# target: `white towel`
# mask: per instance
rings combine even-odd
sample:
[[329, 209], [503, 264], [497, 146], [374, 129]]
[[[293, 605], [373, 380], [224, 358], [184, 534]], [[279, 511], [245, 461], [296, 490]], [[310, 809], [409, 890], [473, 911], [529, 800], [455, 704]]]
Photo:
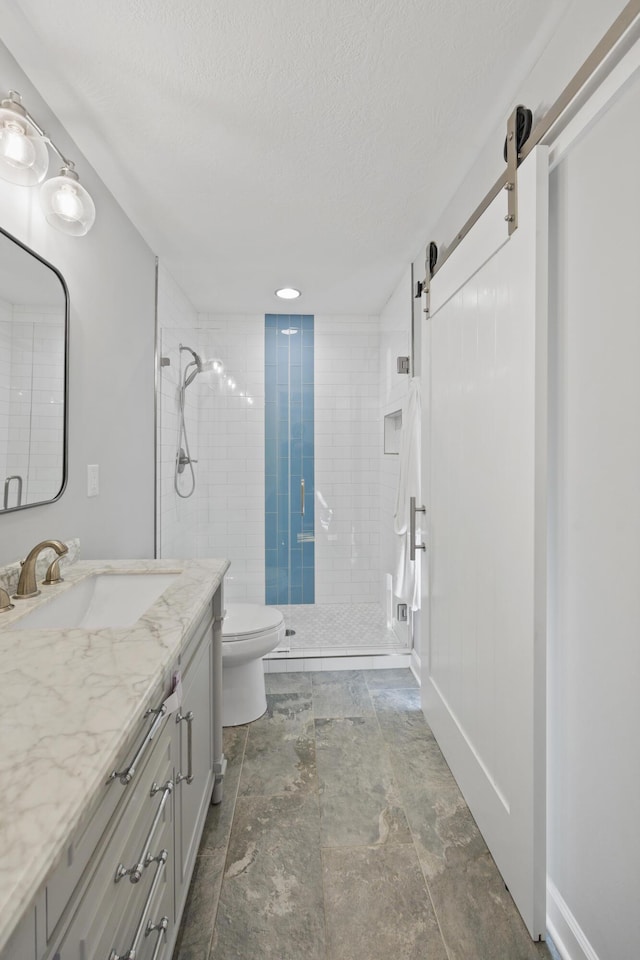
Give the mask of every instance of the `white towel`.
[[[421, 486], [421, 475], [420, 470], [421, 404], [420, 381], [417, 376], [410, 380], [406, 411], [403, 419], [400, 443], [399, 478], [394, 519], [394, 531], [397, 536], [396, 565], [394, 580], [394, 593], [401, 600], [409, 605], [412, 610], [418, 610], [420, 606], [420, 563], [421, 551], [416, 551], [415, 561], [410, 561], [410, 550], [409, 531], [410, 523], [409, 510], [411, 497], [416, 497], [416, 502], [420, 506]], [[420, 519], [424, 514], [416, 513], [416, 541], [419, 542], [421, 529]]]

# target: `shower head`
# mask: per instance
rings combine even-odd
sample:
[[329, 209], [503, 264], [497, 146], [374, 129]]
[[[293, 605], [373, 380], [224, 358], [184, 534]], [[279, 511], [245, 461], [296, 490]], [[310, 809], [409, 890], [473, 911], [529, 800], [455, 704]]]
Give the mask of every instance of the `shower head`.
[[207, 371], [220, 369], [221, 365], [221, 361], [213, 358], [207, 359], [198, 358], [198, 373], [207, 372]]
[[190, 347], [180, 344], [179, 347], [180, 352], [187, 351], [192, 355], [193, 359], [185, 366], [184, 375], [183, 388], [186, 388], [195, 378], [197, 374], [209, 371], [215, 369], [222, 370], [222, 361], [215, 359], [204, 359]]

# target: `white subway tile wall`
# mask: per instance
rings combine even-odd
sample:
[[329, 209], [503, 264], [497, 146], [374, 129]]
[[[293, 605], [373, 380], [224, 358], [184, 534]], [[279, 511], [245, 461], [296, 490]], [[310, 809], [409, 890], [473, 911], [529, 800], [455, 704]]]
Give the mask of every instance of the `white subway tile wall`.
[[382, 581], [380, 567], [380, 462], [383, 438], [379, 386], [380, 321], [378, 316], [317, 316], [315, 320], [315, 352], [316, 604], [382, 603]]
[[203, 518], [198, 543], [200, 556], [221, 556], [230, 559], [231, 566], [225, 581], [225, 598], [229, 600], [263, 603], [265, 595], [264, 474], [264, 315], [209, 316], [201, 314], [198, 318], [198, 342], [204, 357], [221, 361], [222, 367], [196, 379], [200, 409], [200, 426], [198, 440], [199, 472], [203, 483], [196, 490], [199, 515]]
[[[196, 543], [198, 531], [197, 503], [194, 497], [183, 499], [176, 494], [174, 488], [174, 473], [178, 434], [178, 396], [181, 364], [179, 342], [188, 342], [197, 321], [196, 312], [178, 286], [160, 264], [158, 272], [158, 350], [161, 357], [169, 360], [169, 365], [160, 366], [158, 409], [157, 495], [158, 525], [158, 556], [181, 558], [197, 556]], [[197, 409], [194, 395], [189, 394], [185, 405], [187, 428], [195, 443], [197, 428]]]
[[[409, 271], [381, 314], [379, 376], [381, 413], [382, 417], [400, 410], [406, 414], [410, 376], [397, 373], [397, 357], [411, 355], [411, 277]], [[394, 531], [394, 518], [399, 478], [399, 455], [383, 454], [380, 459], [381, 561], [381, 594], [385, 599], [388, 621], [393, 622], [393, 628], [399, 638], [409, 643], [408, 626], [395, 620], [397, 598], [390, 587], [396, 568], [398, 538]]]
[[29, 503], [52, 499], [60, 491], [63, 476], [64, 402], [64, 315], [59, 309], [45, 310], [41, 308], [37, 314], [32, 311], [24, 312], [20, 320], [14, 310], [16, 322], [31, 323], [33, 327], [32, 384], [29, 478], [27, 492]]
[[[3, 425], [0, 431], [0, 464], [3, 495], [5, 477], [19, 476], [23, 479], [22, 503], [35, 503], [53, 499], [62, 487], [63, 475], [64, 398], [64, 313], [57, 308], [43, 306], [36, 309], [0, 302], [0, 421]], [[8, 506], [17, 506], [18, 486], [14, 480], [8, 488]]]
[[0, 299], [0, 478], [4, 485], [4, 478], [8, 475], [7, 470], [8, 438], [10, 402], [11, 337], [11, 326], [12, 318], [10, 305], [4, 301]]

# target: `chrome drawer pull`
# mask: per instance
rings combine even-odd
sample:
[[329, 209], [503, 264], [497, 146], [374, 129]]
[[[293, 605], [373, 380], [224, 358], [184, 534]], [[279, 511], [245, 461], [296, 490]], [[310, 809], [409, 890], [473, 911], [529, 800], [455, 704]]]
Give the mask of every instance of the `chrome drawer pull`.
[[107, 782], [111, 781], [118, 778], [123, 785], [130, 783], [136, 771], [138, 765], [148, 745], [153, 739], [167, 711], [167, 706], [163, 703], [159, 708], [146, 710], [143, 720], [152, 714], [156, 715], [149, 730], [146, 734], [131, 763], [122, 771], [113, 771], [110, 775]]
[[132, 945], [126, 953], [120, 956], [114, 948], [110, 953], [109, 960], [136, 960], [139, 944], [145, 931], [145, 924], [149, 910], [156, 892], [161, 876], [163, 870], [168, 858], [168, 854], [167, 850], [162, 850], [157, 860], [158, 866], [142, 912], [140, 920], [133, 939]]
[[154, 782], [149, 793], [152, 798], [157, 792], [162, 791], [163, 795], [157, 809], [138, 861], [132, 868], [126, 868], [121, 862], [117, 868], [115, 878], [116, 883], [123, 877], [128, 875], [131, 883], [137, 883], [141, 878], [145, 868], [157, 859], [149, 854], [153, 837], [161, 818], [167, 800], [173, 789], [173, 782], [170, 780], [161, 788]]
[[164, 916], [156, 925], [150, 920], [148, 923], [145, 933], [145, 937], [149, 936], [153, 931], [158, 931], [158, 938], [151, 960], [157, 960], [163, 941], [163, 935], [164, 937], [164, 942], [166, 945], [166, 933], [168, 926], [168, 917]]
[[181, 773], [176, 774], [176, 784], [184, 780], [190, 785], [194, 778], [193, 769], [192, 738], [192, 731], [194, 715], [190, 710], [185, 716], [179, 712], [176, 717], [176, 724], [186, 719], [187, 723], [187, 752], [188, 770], [186, 776]]

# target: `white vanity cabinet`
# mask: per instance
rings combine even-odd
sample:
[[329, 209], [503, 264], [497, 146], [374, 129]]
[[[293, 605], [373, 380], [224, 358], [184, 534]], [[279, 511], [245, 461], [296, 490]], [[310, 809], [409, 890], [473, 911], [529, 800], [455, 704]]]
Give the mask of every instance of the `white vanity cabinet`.
[[175, 768], [175, 855], [174, 866], [176, 917], [181, 917], [205, 819], [212, 795], [214, 782], [214, 719], [212, 683], [214, 672], [212, 643], [203, 642], [194, 647], [188, 648], [181, 662], [183, 688], [181, 709], [176, 716], [174, 746]]
[[[170, 960], [205, 820], [217, 780], [215, 770], [225, 768], [221, 750], [221, 703], [215, 703], [220, 691], [222, 584], [189, 634], [179, 654], [157, 685], [150, 707], [136, 720], [113, 773], [106, 769], [101, 795], [95, 797], [57, 862], [0, 955], [0, 960], [132, 960]], [[179, 672], [181, 680], [180, 703], [170, 702], [167, 711], [161, 710]]]
[[[116, 959], [113, 955], [123, 958], [133, 955], [138, 959], [144, 956], [143, 943], [150, 944], [149, 936], [145, 937], [147, 922], [159, 922], [166, 916], [166, 926], [173, 925], [173, 762], [171, 754], [171, 717], [168, 716], [143, 767], [123, 789], [133, 788], [122, 810], [116, 814], [106, 836], [89, 858], [85, 868], [89, 878], [83, 890], [71, 894], [67, 908], [69, 915], [66, 924], [64, 913], [60, 927], [45, 954], [58, 960]], [[63, 879], [57, 870], [47, 884], [47, 898]]]

